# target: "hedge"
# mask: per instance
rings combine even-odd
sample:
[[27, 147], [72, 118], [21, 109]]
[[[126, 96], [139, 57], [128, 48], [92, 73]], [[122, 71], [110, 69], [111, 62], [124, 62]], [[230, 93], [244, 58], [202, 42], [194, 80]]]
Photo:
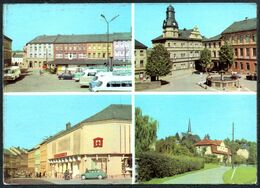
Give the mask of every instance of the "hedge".
[[138, 174], [138, 181], [147, 181], [153, 178], [159, 178], [172, 176], [186, 172], [194, 170], [196, 170], [204, 168], [204, 160], [201, 158], [196, 157], [180, 156], [169, 156], [162, 154], [161, 154], [154, 152], [147, 152], [140, 154], [137, 156], [138, 160], [138, 170], [137, 168]]
[[216, 163], [216, 164], [220, 162], [220, 161], [217, 157], [216, 155], [205, 155], [204, 158], [205, 163]]

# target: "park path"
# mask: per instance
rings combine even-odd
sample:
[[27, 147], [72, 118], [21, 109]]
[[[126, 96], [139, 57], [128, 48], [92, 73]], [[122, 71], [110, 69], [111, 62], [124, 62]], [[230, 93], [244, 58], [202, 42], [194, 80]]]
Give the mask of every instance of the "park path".
[[221, 167], [214, 168], [196, 172], [170, 180], [163, 183], [164, 184], [222, 184], [224, 183], [222, 177], [223, 179], [223, 175], [230, 167], [221, 166]]

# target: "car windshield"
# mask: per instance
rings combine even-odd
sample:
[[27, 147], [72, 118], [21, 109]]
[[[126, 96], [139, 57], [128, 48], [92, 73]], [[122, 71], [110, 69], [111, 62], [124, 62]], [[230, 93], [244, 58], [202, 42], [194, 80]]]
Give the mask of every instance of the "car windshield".
[[6, 69], [4, 72], [4, 73], [9, 74], [15, 73], [14, 72], [14, 71], [10, 69]]
[[93, 82], [94, 81], [98, 80], [98, 76], [96, 76], [93, 78]]

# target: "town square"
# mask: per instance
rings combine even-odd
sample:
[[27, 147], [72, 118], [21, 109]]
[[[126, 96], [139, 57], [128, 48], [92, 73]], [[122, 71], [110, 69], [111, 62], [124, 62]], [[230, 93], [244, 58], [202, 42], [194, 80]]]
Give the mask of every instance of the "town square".
[[[256, 6], [253, 4], [239, 4], [235, 5], [227, 4], [228, 8], [223, 9], [224, 5], [216, 4], [186, 4], [161, 4], [158, 6], [151, 4], [137, 4], [135, 8], [136, 17], [135, 28], [135, 39], [138, 40], [135, 44], [135, 69], [136, 91], [166, 91], [170, 92], [175, 91], [203, 91], [201, 92], [214, 91], [218, 92], [247, 91], [256, 92], [257, 66], [256, 21]], [[155, 21], [143, 24], [147, 19], [153, 17]], [[147, 27], [151, 30], [144, 36], [141, 35]], [[239, 15], [235, 13], [236, 8], [240, 10]], [[143, 14], [143, 9], [147, 10], [147, 14]], [[222, 16], [229, 15], [226, 19]], [[211, 20], [206, 18], [211, 16]]]

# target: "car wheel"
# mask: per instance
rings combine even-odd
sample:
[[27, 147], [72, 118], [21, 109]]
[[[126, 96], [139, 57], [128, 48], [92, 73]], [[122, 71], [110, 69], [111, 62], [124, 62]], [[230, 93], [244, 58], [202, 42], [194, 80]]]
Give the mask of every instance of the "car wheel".
[[98, 175], [98, 179], [102, 179], [103, 178], [102, 175]]
[[82, 181], [83, 180], [87, 179], [86, 178], [85, 175], [81, 176]]

